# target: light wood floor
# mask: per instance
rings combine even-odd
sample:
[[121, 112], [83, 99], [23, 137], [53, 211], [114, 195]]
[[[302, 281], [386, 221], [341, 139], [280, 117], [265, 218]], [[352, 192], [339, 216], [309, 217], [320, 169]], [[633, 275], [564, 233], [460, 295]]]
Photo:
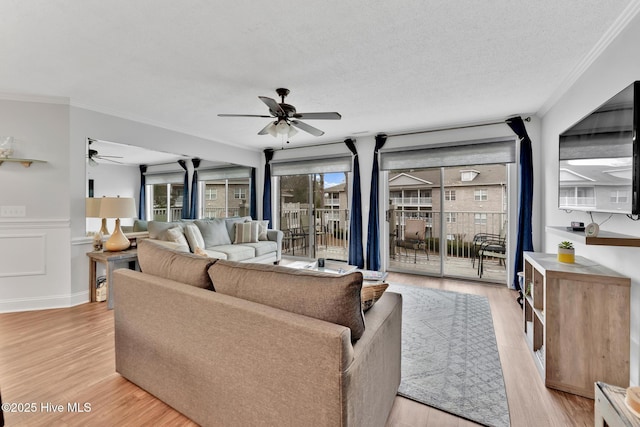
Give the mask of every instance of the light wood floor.
[[[0, 389], [4, 403], [36, 404], [33, 413], [5, 413], [6, 426], [141, 426], [195, 426], [190, 420], [115, 373], [113, 334], [113, 312], [106, 309], [105, 303], [92, 303], [71, 308], [31, 312], [0, 314]], [[528, 352], [520, 329], [521, 311], [515, 300], [516, 293], [503, 287], [478, 284], [473, 282], [437, 279], [391, 272], [389, 282], [429, 287], [485, 295], [490, 301], [506, 386], [512, 426], [593, 426], [593, 401], [588, 399], [545, 388]], [[476, 424], [397, 396], [387, 423], [388, 427], [439, 426], [471, 426]], [[90, 412], [69, 412], [68, 403], [90, 404]], [[55, 405], [63, 405], [63, 412], [54, 412]]]

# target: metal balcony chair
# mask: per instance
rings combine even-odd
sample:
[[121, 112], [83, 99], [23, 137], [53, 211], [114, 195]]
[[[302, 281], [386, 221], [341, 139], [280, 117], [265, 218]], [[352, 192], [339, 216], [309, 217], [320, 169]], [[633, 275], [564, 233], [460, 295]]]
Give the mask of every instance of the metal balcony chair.
[[474, 235], [471, 246], [471, 251], [472, 267], [475, 267], [475, 262], [478, 257], [479, 251], [484, 242], [489, 240], [493, 241], [500, 240], [501, 236], [499, 234], [489, 233], [478, 233]]
[[396, 247], [401, 247], [405, 249], [405, 256], [407, 253], [407, 249], [412, 249], [414, 252], [414, 265], [417, 261], [417, 250], [424, 250], [428, 261], [429, 257], [426, 244], [426, 220], [422, 219], [405, 219], [405, 231], [402, 239], [396, 239]]
[[485, 240], [481, 245], [478, 251], [478, 274], [481, 279], [484, 272], [484, 263], [486, 258], [491, 258], [498, 259], [499, 264], [506, 266], [505, 261], [507, 257], [506, 244], [506, 239], [502, 238], [491, 240]]

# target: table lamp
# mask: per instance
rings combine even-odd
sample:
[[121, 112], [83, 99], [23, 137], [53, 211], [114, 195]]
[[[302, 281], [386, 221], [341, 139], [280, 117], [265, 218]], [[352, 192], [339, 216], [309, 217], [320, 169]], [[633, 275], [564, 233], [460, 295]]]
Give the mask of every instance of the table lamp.
[[114, 231], [104, 245], [106, 251], [121, 251], [127, 249], [130, 245], [129, 239], [123, 233], [120, 226], [120, 218], [133, 218], [137, 216], [134, 198], [121, 197], [104, 197], [100, 199], [100, 217], [105, 218], [115, 218], [116, 222]]
[[[100, 218], [100, 210], [101, 198], [96, 198], [90, 197], [86, 199], [85, 207], [86, 217], [91, 218]], [[99, 232], [103, 235], [108, 235], [109, 233], [107, 227], [107, 223], [106, 218], [102, 217], [102, 223], [101, 228]]]

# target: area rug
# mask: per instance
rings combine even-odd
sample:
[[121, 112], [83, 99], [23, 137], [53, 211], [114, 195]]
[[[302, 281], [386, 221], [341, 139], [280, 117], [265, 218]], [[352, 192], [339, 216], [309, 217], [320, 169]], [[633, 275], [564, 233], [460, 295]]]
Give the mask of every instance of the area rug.
[[506, 427], [510, 425], [508, 405], [501, 365], [496, 342], [489, 302], [484, 296], [393, 284], [386, 290], [403, 294], [402, 367], [401, 383], [398, 394], [407, 398], [487, 426]]

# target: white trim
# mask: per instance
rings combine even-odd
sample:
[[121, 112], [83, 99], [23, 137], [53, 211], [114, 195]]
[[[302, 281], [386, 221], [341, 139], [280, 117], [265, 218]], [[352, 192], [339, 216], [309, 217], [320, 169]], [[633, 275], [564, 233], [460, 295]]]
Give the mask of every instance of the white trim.
[[62, 229], [70, 227], [70, 218], [64, 218], [60, 219], [52, 218], [42, 218], [38, 219], [28, 218], [0, 218], [0, 230], [5, 229], [14, 229], [18, 228], [23, 229]]
[[9, 299], [5, 300], [0, 300], [0, 313], [31, 311], [49, 309], [62, 308], [66, 308], [86, 303], [89, 301], [89, 290], [65, 295], [56, 295]]
[[[46, 275], [46, 236], [45, 234], [6, 234], [0, 236], [0, 241], [5, 240], [16, 239], [24, 244], [26, 239], [39, 239], [36, 241], [30, 242], [29, 245], [22, 248], [18, 247], [19, 245], [9, 243], [8, 247], [13, 249], [12, 254], [20, 259], [10, 264], [14, 265], [20, 265], [20, 260], [29, 259], [29, 266], [32, 270], [18, 271], [14, 271], [0, 272], [0, 278], [9, 277], [20, 277], [27, 276]], [[39, 259], [35, 256], [38, 252], [40, 255]], [[24, 252], [28, 252], [29, 256], [25, 256]], [[39, 251], [36, 252], [37, 246], [39, 246]]]
[[633, 0], [622, 12], [616, 20], [595, 45], [564, 79], [551, 96], [540, 108], [536, 114], [540, 117], [544, 116], [576, 82], [602, 54], [617, 37], [640, 12], [640, 0]]

